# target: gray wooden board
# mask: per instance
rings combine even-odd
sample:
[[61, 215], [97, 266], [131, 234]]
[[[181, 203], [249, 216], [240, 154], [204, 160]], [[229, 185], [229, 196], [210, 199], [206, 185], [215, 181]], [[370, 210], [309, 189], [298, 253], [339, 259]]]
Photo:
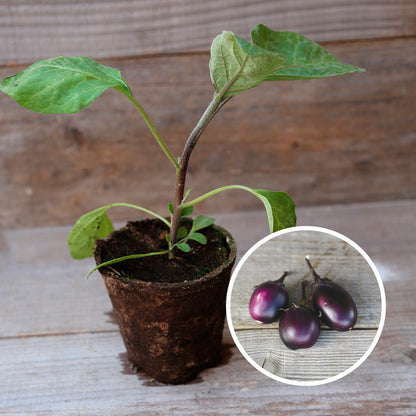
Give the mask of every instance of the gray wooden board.
[[[86, 280], [85, 276], [94, 265], [90, 259], [79, 261], [72, 260], [65, 243], [70, 227], [46, 227], [42, 228], [4, 230], [0, 231], [0, 268], [2, 301], [0, 305], [0, 336], [4, 337], [37, 334], [115, 329], [116, 325], [108, 314], [111, 310], [111, 305], [101, 279], [97, 273]], [[373, 203], [346, 205], [297, 208], [298, 225], [326, 226], [344, 234], [365, 249], [376, 264], [384, 281], [389, 280], [411, 280], [414, 275], [414, 262], [410, 260], [416, 250], [415, 245], [416, 226], [415, 221], [416, 201], [404, 201]], [[215, 215], [217, 222], [230, 230], [237, 242], [239, 258], [256, 242], [269, 233], [264, 210], [234, 214], [221, 214]], [[64, 297], [59, 297], [56, 293], [65, 293]]]
[[357, 329], [370, 328], [377, 328], [381, 318], [381, 296], [377, 280], [371, 267], [364, 257], [352, 246], [343, 240], [325, 232], [304, 230], [285, 234], [269, 240], [256, 249], [243, 263], [234, 281], [231, 299], [231, 317], [235, 329], [245, 329], [260, 328], [251, 317], [248, 310], [249, 300], [254, 287], [268, 280], [277, 280], [286, 271], [290, 272], [285, 281], [285, 285], [293, 302], [299, 303], [301, 299], [301, 283], [304, 279], [308, 282], [307, 295], [310, 291], [310, 284], [314, 281], [305, 261], [305, 255], [310, 255], [310, 260], [319, 275], [323, 278], [328, 278], [344, 287], [351, 295], [355, 301], [358, 310]]
[[88, 1], [61, 0], [54, 3], [48, 0], [5, 0], [0, 3], [0, 65], [16, 62], [23, 63], [58, 55], [90, 55], [95, 58], [122, 57], [176, 52], [207, 51], [213, 37], [225, 30], [231, 30], [243, 37], [249, 38], [249, 30], [259, 23], [263, 23], [276, 29], [297, 31], [318, 41], [330, 41], [352, 39], [367, 39], [398, 36], [410, 36], [416, 33], [415, 18], [416, 8], [412, 0], [374, 2], [370, 0], [351, 0], [347, 2], [325, 2], [318, 0], [275, 1], [271, 0], [252, 3], [241, 0], [183, 1], [179, 2], [135, 0], [126, 0], [116, 3], [98, 0]]
[[[237, 350], [228, 331], [225, 331], [223, 362], [218, 368], [205, 370], [195, 382], [184, 386], [159, 386], [141, 373], [133, 373], [125, 359], [125, 350], [116, 325], [112, 317], [110, 303], [99, 278], [83, 279], [91, 265], [90, 261], [74, 262], [68, 255], [65, 244], [68, 227], [4, 230], [0, 231], [0, 414], [11, 416], [80, 415], [236, 415], [290, 414], [294, 416], [373, 415], [414, 415], [416, 411], [415, 396], [416, 370], [416, 309], [414, 300], [416, 296], [415, 266], [413, 254], [415, 250], [415, 200], [377, 203], [298, 208], [299, 224], [325, 225], [345, 234], [364, 247], [380, 268], [387, 296], [387, 315], [384, 331], [373, 353], [359, 368], [341, 380], [323, 386], [301, 387], [288, 385], [274, 381], [254, 369]], [[230, 229], [239, 243], [239, 256], [268, 231], [263, 211], [233, 215], [217, 215], [218, 222]], [[16, 254], [19, 246], [27, 256]]]
[[[323, 416], [344, 415], [356, 416], [369, 415], [413, 415], [416, 409], [414, 399], [414, 385], [416, 377], [415, 350], [408, 350], [412, 338], [408, 335], [409, 329], [415, 334], [415, 319], [409, 328], [404, 325], [400, 315], [390, 314], [391, 325], [386, 330], [386, 342], [380, 342], [372, 356], [357, 370], [340, 381], [317, 387], [302, 387], [286, 385], [272, 380], [253, 369], [232, 345], [232, 341], [227, 331], [224, 338], [226, 359], [219, 367], [205, 370], [194, 383], [182, 386], [160, 386], [141, 373], [135, 374], [129, 367], [125, 360], [124, 348], [118, 333], [77, 334], [48, 337], [13, 338], [0, 341], [0, 386], [1, 392], [0, 413], [10, 416], [81, 415], [184, 415], [252, 415], [279, 414]], [[385, 354], [385, 348], [390, 336], [404, 335], [402, 339], [407, 347], [396, 346], [394, 353]], [[408, 319], [415, 318], [414, 312]]]
[[287, 348], [282, 342], [279, 335], [278, 329], [267, 326], [260, 329], [236, 330], [238, 339], [243, 349], [255, 363], [269, 373], [290, 381], [308, 382], [325, 380], [343, 373], [355, 365], [367, 351], [376, 336], [376, 330], [364, 330], [347, 332], [339, 332], [323, 329], [317, 342], [312, 348], [293, 351]]

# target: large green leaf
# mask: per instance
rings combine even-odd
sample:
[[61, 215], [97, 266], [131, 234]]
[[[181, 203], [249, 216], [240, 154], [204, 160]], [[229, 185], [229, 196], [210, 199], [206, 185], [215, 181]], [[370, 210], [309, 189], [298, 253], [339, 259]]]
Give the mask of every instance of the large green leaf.
[[224, 98], [232, 96], [252, 88], [258, 85], [266, 79], [267, 75], [274, 72], [277, 68], [283, 64], [283, 60], [276, 51], [269, 51], [250, 43], [228, 31], [225, 31], [213, 40], [211, 47], [211, 57], [209, 65], [212, 81], [216, 91]]
[[284, 65], [266, 77], [266, 80], [272, 81], [281, 80], [297, 80], [319, 78], [357, 72], [365, 71], [352, 65], [342, 63], [334, 56], [318, 44], [295, 32], [284, 32], [274, 31], [267, 27], [260, 24], [251, 31], [252, 43], [264, 49], [278, 53], [284, 60]]
[[68, 236], [68, 244], [71, 255], [74, 259], [81, 259], [92, 256], [94, 251], [96, 240], [104, 238], [110, 234], [113, 230], [113, 226], [107, 214], [108, 209], [112, 207], [112, 205], [108, 205], [94, 210], [81, 216], [76, 223]]
[[108, 88], [115, 88], [128, 97], [133, 97], [128, 85], [122, 77], [119, 70], [102, 65], [87, 57], [58, 57], [37, 62], [23, 71], [13, 76], [4, 79], [1, 84], [1, 90], [13, 98], [22, 106], [37, 112], [50, 114], [63, 113], [74, 113], [86, 107]]
[[259, 189], [254, 190], [254, 192], [261, 200], [265, 206], [268, 218], [270, 230], [271, 233], [289, 227], [294, 227], [296, 223], [295, 204], [288, 194], [281, 192], [275, 192]]

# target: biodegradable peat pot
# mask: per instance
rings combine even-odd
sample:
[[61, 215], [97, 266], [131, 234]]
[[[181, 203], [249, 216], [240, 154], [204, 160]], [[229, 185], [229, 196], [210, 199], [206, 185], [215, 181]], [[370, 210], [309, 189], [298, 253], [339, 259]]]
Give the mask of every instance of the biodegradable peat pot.
[[[202, 369], [214, 366], [220, 362], [222, 335], [225, 318], [225, 301], [229, 281], [236, 254], [235, 242], [229, 233], [221, 227], [214, 225], [208, 228], [209, 233], [219, 236], [214, 244], [209, 241], [206, 246], [196, 244], [197, 255], [207, 257], [205, 250], [222, 252], [223, 262], [211, 270], [191, 280], [189, 268], [178, 267], [175, 273], [174, 282], [165, 281], [164, 276], [157, 277], [158, 281], [149, 281], [148, 270], [143, 275], [145, 280], [141, 280], [141, 269], [136, 270], [135, 278], [124, 277], [139, 267], [150, 269], [155, 268], [156, 274], [161, 272], [156, 264], [159, 256], [147, 257], [143, 266], [143, 259], [119, 263], [110, 269], [103, 267], [100, 271], [113, 306], [130, 362], [160, 382], [174, 384], [185, 383], [195, 378]], [[121, 246], [125, 241], [139, 243], [153, 241], [158, 245], [164, 240], [164, 224], [157, 220], [146, 220], [128, 223], [126, 227], [114, 232], [106, 238], [97, 242], [95, 257], [97, 265], [114, 257], [133, 253]], [[154, 228], [157, 224], [156, 236], [143, 235], [143, 227], [149, 225]], [[163, 260], [164, 265], [168, 262], [167, 256]], [[184, 257], [193, 256], [192, 252]]]

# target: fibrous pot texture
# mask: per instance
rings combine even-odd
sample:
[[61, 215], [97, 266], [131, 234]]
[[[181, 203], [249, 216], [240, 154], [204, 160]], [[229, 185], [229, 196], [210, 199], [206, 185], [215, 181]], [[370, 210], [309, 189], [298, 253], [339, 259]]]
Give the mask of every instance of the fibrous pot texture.
[[[225, 245], [226, 255], [223, 263], [214, 267], [211, 271], [189, 281], [188, 274], [175, 278], [175, 283], [152, 281], [140, 280], [140, 268], [134, 279], [123, 276], [115, 269], [101, 268], [100, 271], [113, 306], [130, 362], [160, 382], [174, 384], [185, 383], [195, 378], [202, 369], [220, 364], [222, 336], [225, 318], [225, 299], [232, 268], [235, 262], [236, 250], [234, 241], [229, 233], [216, 225], [210, 227], [220, 238], [218, 244]], [[136, 222], [116, 231], [105, 239], [97, 242], [95, 257], [97, 264], [108, 260], [107, 248], [114, 246], [133, 225], [144, 222]], [[217, 246], [217, 250], [224, 251], [224, 247]], [[176, 267], [176, 273], [181, 273], [181, 269]], [[159, 260], [168, 261], [167, 257]], [[201, 254], [201, 246], [197, 249]]]

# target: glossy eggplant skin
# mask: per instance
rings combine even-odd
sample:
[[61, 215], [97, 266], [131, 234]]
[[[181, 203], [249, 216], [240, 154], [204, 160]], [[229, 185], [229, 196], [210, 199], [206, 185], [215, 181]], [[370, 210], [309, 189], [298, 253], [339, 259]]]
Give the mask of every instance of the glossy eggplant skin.
[[329, 327], [338, 331], [347, 331], [353, 328], [357, 320], [357, 310], [356, 305], [350, 294], [341, 286], [329, 279], [325, 278], [319, 278], [314, 281], [311, 286], [311, 300], [315, 309], [319, 314], [322, 321]]
[[261, 323], [269, 323], [277, 321], [282, 313], [282, 309], [287, 307], [289, 303], [289, 297], [281, 278], [279, 281], [267, 281], [255, 287], [250, 299], [249, 306], [249, 311], [252, 318]]
[[320, 333], [320, 323], [319, 319], [309, 308], [301, 306], [296, 306], [284, 312], [279, 322], [279, 332], [283, 343], [289, 348], [293, 350], [310, 348], [315, 344], [319, 337]]

